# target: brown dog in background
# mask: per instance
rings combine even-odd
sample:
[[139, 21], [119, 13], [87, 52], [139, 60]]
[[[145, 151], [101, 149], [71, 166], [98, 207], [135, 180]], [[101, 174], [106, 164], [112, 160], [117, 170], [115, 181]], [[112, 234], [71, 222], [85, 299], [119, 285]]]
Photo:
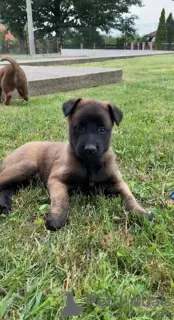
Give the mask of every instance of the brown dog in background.
[[66, 222], [68, 216], [69, 204], [69, 193], [74, 190], [88, 191], [92, 192], [99, 188], [107, 194], [121, 194], [125, 203], [125, 209], [128, 211], [133, 211], [150, 216], [138, 203], [123, 179], [115, 161], [115, 156], [110, 146], [112, 129], [114, 122], [119, 125], [123, 116], [122, 111], [111, 103], [97, 100], [79, 98], [70, 100], [63, 104], [63, 111], [66, 118], [68, 116], [69, 142], [30, 142], [23, 145], [17, 149], [4, 160], [2, 170], [0, 174], [0, 213], [8, 213], [11, 209], [12, 202], [11, 197], [13, 192], [13, 188], [20, 183], [25, 181], [30, 178], [39, 179], [44, 182], [50, 192], [51, 204], [50, 211], [46, 219], [46, 227], [51, 230], [56, 230], [62, 227]]
[[26, 101], [28, 101], [29, 97], [28, 92], [28, 85], [26, 76], [23, 70], [16, 61], [12, 57], [8, 56], [3, 56], [0, 61], [9, 61], [11, 65], [5, 65], [4, 67], [0, 68], [0, 100], [1, 98], [2, 91], [5, 95], [5, 105], [9, 105], [10, 101], [12, 97], [12, 93], [15, 88], [18, 92], [21, 97]]

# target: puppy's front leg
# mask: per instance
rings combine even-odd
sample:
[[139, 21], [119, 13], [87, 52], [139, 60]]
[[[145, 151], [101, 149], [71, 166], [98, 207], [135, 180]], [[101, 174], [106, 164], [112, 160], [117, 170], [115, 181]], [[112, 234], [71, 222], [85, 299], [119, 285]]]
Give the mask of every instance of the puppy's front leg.
[[135, 212], [146, 215], [149, 219], [149, 220], [153, 220], [152, 219], [151, 215], [147, 213], [147, 210], [146, 210], [140, 206], [126, 183], [123, 179], [119, 170], [117, 172], [117, 176], [115, 177], [114, 188], [115, 192], [120, 193], [120, 194], [125, 202], [125, 207], [126, 211], [131, 212]]
[[69, 197], [66, 185], [60, 182], [57, 177], [50, 177], [48, 181], [48, 188], [50, 195], [51, 202], [51, 206], [50, 211], [46, 219], [46, 225], [47, 229], [54, 231], [58, 230], [59, 229], [63, 226], [65, 225], [68, 216], [69, 202]]
[[116, 182], [115, 187], [116, 189], [120, 194], [123, 198], [125, 202], [125, 209], [128, 211], [134, 211], [138, 213], [146, 213], [146, 210], [144, 209], [140, 206], [130, 190], [128, 186], [124, 180], [122, 178], [121, 180]]

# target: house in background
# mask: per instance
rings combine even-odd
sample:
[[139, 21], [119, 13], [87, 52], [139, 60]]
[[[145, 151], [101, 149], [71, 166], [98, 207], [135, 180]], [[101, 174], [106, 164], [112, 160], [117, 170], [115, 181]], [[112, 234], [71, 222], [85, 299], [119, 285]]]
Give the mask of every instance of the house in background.
[[144, 35], [144, 39], [145, 38], [147, 42], [154, 42], [156, 37], [157, 31], [153, 31], [155, 32], [152, 32], [148, 34]]

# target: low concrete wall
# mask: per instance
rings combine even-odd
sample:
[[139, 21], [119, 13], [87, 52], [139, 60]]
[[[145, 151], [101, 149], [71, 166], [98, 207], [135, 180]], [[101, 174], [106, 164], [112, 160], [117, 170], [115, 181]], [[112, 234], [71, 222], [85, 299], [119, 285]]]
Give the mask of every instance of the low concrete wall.
[[78, 76], [68, 77], [53, 79], [40, 80], [34, 81], [34, 80], [29, 82], [29, 87], [30, 95], [33, 96], [48, 94], [59, 92], [65, 92], [78, 89], [95, 87], [108, 84], [117, 83], [121, 81], [122, 79], [122, 70], [115, 70], [117, 71], [112, 71], [99, 73], [82, 75]]
[[[65, 92], [78, 89], [95, 87], [109, 84], [118, 83], [122, 80], [122, 70], [120, 69], [103, 68], [89, 67], [72, 67], [64, 66], [52, 68], [51, 67], [25, 66], [23, 68], [26, 74], [28, 80], [29, 86], [29, 90], [30, 96], [36, 96], [50, 94], [58, 92]], [[17, 92], [13, 92], [13, 97], [18, 97]]]

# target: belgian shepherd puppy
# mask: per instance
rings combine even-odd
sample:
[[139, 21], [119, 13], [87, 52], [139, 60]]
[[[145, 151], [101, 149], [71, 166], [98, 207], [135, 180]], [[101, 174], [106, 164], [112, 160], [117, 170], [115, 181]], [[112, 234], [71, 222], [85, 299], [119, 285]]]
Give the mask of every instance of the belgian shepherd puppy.
[[123, 115], [122, 111], [117, 107], [109, 102], [105, 102], [89, 99], [78, 98], [67, 101], [63, 105], [63, 111], [68, 120], [69, 142], [30, 142], [23, 145], [17, 149], [4, 159], [2, 170], [0, 174], [0, 213], [8, 213], [11, 209], [11, 203], [12, 189], [20, 183], [25, 181], [30, 178], [39, 179], [44, 182], [48, 189], [50, 194], [51, 202], [50, 211], [46, 218], [46, 227], [51, 230], [56, 230], [62, 227], [66, 222], [68, 216], [69, 204], [69, 195], [71, 191], [79, 189], [83, 191], [92, 191], [100, 188], [105, 192], [111, 194], [116, 194], [120, 193], [124, 200], [126, 210], [146, 214], [146, 210], [139, 205], [122, 177], [115, 160], [115, 155], [110, 147], [113, 124], [119, 125], [122, 119]]
[[1, 58], [1, 62], [6, 60], [10, 62], [10, 65], [5, 65], [4, 67], [0, 68], [0, 98], [1, 100], [1, 95], [3, 91], [5, 97], [4, 105], [9, 105], [10, 101], [12, 97], [12, 92], [16, 89], [21, 97], [26, 101], [28, 101], [29, 97], [28, 90], [28, 85], [26, 76], [23, 70], [16, 61], [12, 57], [8, 56], [5, 56]]

